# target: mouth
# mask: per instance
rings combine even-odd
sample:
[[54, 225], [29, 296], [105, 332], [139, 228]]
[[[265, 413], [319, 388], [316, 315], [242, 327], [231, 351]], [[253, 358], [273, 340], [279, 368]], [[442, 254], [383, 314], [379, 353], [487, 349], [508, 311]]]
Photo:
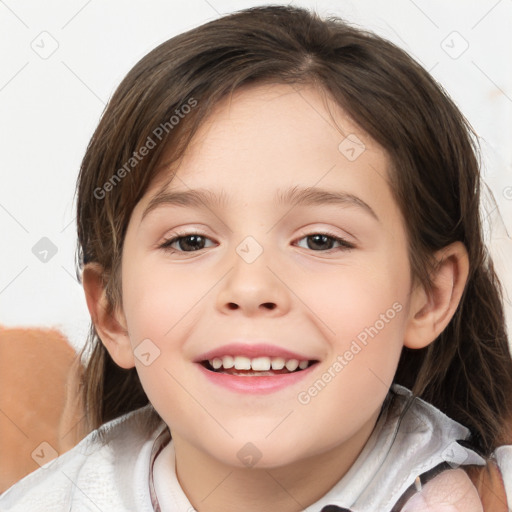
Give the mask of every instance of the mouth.
[[311, 375], [320, 361], [305, 353], [292, 351], [279, 344], [253, 340], [250, 344], [245, 340], [225, 344], [200, 355], [194, 361], [202, 374], [210, 383], [222, 387], [230, 392], [243, 394], [264, 395], [286, 389], [299, 386], [299, 382]]
[[207, 370], [214, 373], [245, 377], [265, 377], [297, 373], [305, 370], [319, 362], [316, 360], [301, 360], [292, 358], [288, 359], [281, 357], [269, 357], [265, 356], [253, 357], [224, 355], [226, 356], [218, 357], [201, 361], [200, 364]]

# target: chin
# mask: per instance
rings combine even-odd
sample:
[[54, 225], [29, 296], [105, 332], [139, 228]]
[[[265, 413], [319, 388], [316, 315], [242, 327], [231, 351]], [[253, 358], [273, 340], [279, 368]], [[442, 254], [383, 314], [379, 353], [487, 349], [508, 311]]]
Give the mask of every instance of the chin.
[[244, 441], [231, 440], [227, 443], [220, 444], [216, 444], [214, 450], [208, 450], [211, 456], [223, 464], [238, 469], [273, 469], [289, 465], [301, 459], [301, 453], [296, 449], [302, 445], [300, 439], [287, 439], [287, 444], [283, 443], [281, 439], [277, 438], [272, 441], [266, 440], [259, 440], [250, 441], [251, 436], [243, 436]]

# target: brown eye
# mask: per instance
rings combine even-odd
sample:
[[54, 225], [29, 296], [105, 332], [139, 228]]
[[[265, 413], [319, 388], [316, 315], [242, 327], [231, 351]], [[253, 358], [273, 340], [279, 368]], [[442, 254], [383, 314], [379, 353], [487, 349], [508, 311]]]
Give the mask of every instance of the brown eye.
[[205, 248], [206, 241], [210, 239], [198, 234], [187, 234], [173, 237], [165, 241], [160, 247], [161, 248], [167, 250], [181, 252], [195, 252], [201, 250]]
[[[315, 251], [326, 251], [339, 249], [346, 250], [354, 248], [354, 245], [351, 244], [343, 239], [336, 236], [325, 233], [315, 233], [304, 237], [299, 240], [307, 240], [306, 246], [305, 248]], [[332, 247], [337, 244], [338, 244], [338, 247]]]

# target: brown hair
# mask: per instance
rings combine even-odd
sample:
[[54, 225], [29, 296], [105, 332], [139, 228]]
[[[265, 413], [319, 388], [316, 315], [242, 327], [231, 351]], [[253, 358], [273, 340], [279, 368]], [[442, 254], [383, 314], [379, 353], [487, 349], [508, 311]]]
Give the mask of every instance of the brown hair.
[[[335, 17], [322, 19], [315, 13], [297, 7], [265, 6], [236, 12], [174, 37], [154, 49], [135, 65], [114, 93], [91, 140], [82, 163], [77, 185], [78, 253], [79, 265], [89, 262], [101, 263], [111, 310], [121, 306], [120, 264], [124, 237], [132, 211], [162, 166], [162, 151], [172, 149], [172, 161], [179, 160], [198, 127], [218, 101], [239, 88], [251, 84], [315, 84], [330, 95], [356, 123], [386, 150], [392, 163], [390, 179], [393, 192], [405, 220], [412, 275], [428, 288], [434, 267], [433, 253], [455, 241], [462, 241], [468, 250], [470, 269], [467, 283], [456, 313], [443, 333], [424, 350], [403, 350], [395, 380], [471, 429], [473, 445], [485, 455], [507, 440], [512, 409], [512, 364], [505, 327], [501, 288], [483, 241], [480, 214], [480, 177], [473, 132], [459, 110], [428, 73], [400, 48], [376, 35], [354, 27]], [[92, 326], [85, 352], [90, 351], [84, 378], [84, 400], [93, 427], [148, 403], [135, 369], [123, 370], [113, 362]], [[140, 160], [129, 160], [151, 140], [157, 144]], [[194, 108], [183, 108], [195, 102]]]

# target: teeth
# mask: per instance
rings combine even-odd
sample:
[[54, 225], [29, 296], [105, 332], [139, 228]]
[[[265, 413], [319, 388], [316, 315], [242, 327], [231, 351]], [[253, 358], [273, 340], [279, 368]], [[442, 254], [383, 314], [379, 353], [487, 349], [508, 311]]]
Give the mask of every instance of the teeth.
[[234, 365], [235, 369], [240, 370], [250, 370], [251, 368], [251, 359], [248, 358], [243, 356], [236, 356], [234, 359]]
[[285, 366], [290, 372], [294, 371], [298, 368], [299, 364], [299, 361], [295, 359], [290, 359], [292, 360], [287, 361]]
[[258, 357], [251, 360], [251, 364], [252, 370], [259, 371], [266, 371], [270, 370], [271, 365], [271, 361], [270, 358], [266, 357]]
[[222, 365], [224, 368], [225, 369], [229, 369], [233, 367], [234, 367], [234, 358], [230, 356], [224, 356], [222, 359]]
[[223, 369], [249, 370], [267, 372], [270, 370], [281, 370], [285, 368], [290, 372], [297, 370], [298, 368], [302, 370], [307, 368], [309, 365], [309, 360], [300, 360], [294, 359], [286, 360], [281, 357], [273, 357], [273, 358], [262, 356], [263, 357], [250, 358], [243, 356], [224, 356], [221, 358], [216, 358], [209, 360], [209, 364], [216, 370]]
[[274, 358], [272, 358], [272, 369], [275, 370], [280, 370], [284, 368], [286, 362], [284, 358], [278, 357]]

